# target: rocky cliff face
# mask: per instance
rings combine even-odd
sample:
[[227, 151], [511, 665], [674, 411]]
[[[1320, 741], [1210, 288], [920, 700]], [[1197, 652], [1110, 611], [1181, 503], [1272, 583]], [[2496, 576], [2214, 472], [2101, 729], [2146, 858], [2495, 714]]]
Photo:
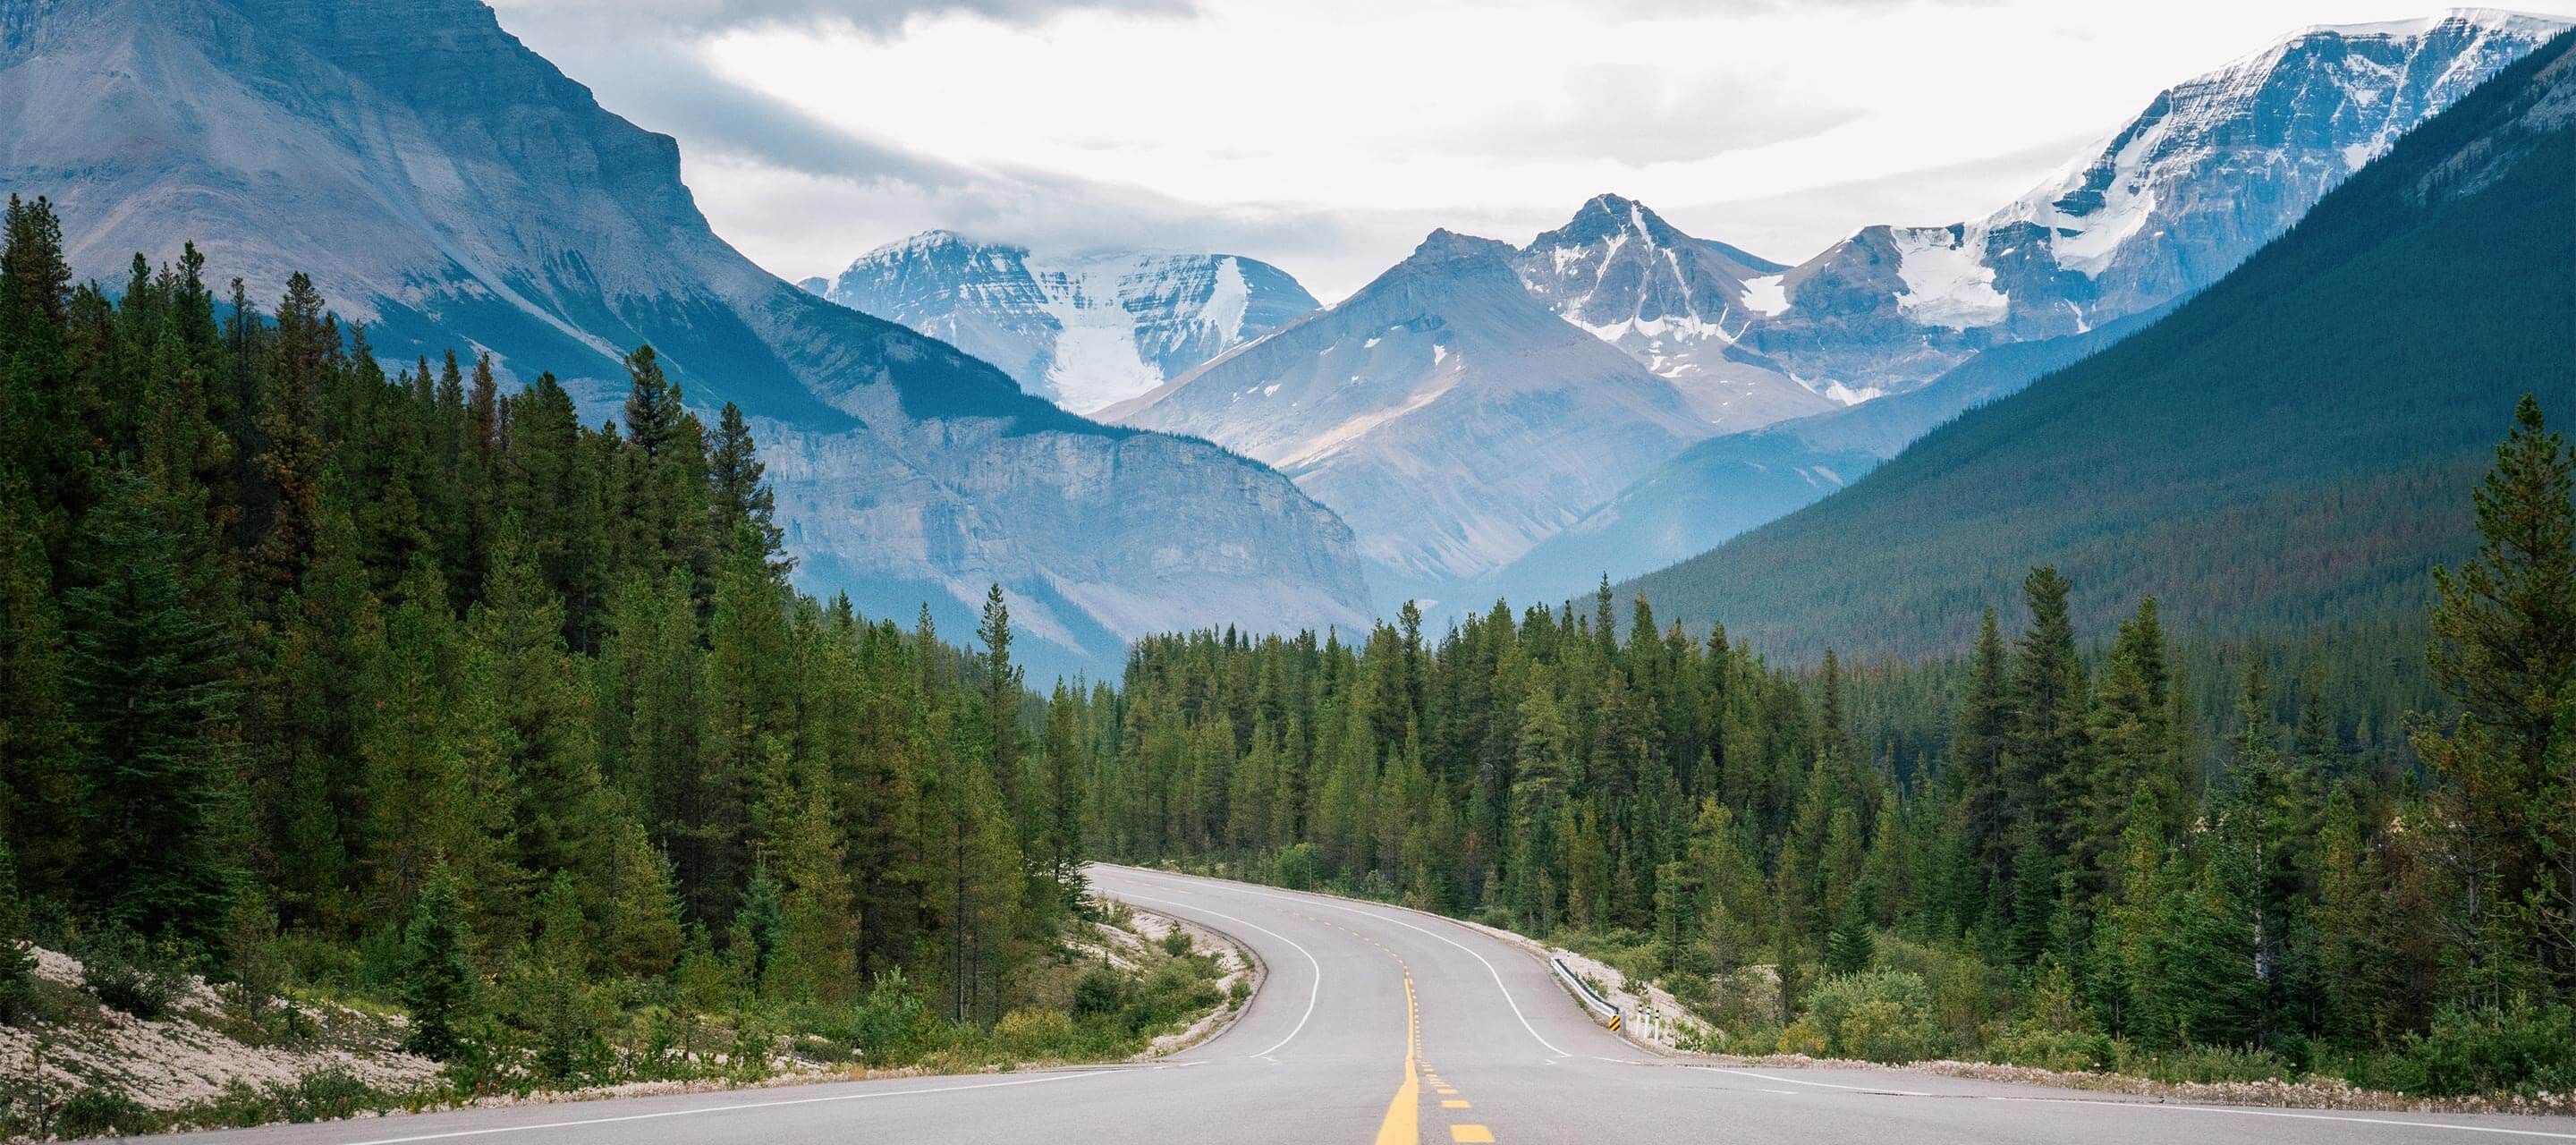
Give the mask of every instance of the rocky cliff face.
[[1203, 436], [1277, 466], [1350, 523], [1378, 577], [1382, 600], [1428, 591], [1510, 560], [1636, 475], [1708, 431], [1676, 389], [1609, 345], [1558, 319], [1522, 287], [1506, 244], [1440, 231], [1429, 237], [1410, 257], [1347, 299], [1103, 415], [1126, 423]]
[[1067, 258], [1037, 258], [1025, 247], [976, 243], [947, 231], [932, 231], [870, 251], [817, 292], [832, 300], [940, 339], [1000, 366], [1027, 389], [1077, 413], [1089, 413], [1152, 390], [1163, 382], [1316, 308], [1316, 302], [1292, 277], [1270, 264], [1230, 255], [1108, 251]]
[[197, 239], [217, 274], [240, 274], [267, 299], [300, 269], [391, 358], [452, 347], [488, 351], [517, 378], [552, 370], [598, 409], [624, 390], [616, 355], [649, 341], [702, 408], [733, 400], [757, 419], [781, 483], [781, 505], [809, 587], [846, 590], [905, 616], [924, 598], [955, 620], [998, 579], [1032, 616], [1048, 614], [1061, 663], [1103, 667], [1118, 661], [1120, 638], [1209, 619], [1199, 602], [1165, 593], [1263, 568], [1229, 619], [1288, 628], [1352, 622], [1365, 613], [1365, 587], [1346, 530], [1279, 476], [1210, 446], [1100, 426], [1065, 413], [955, 348], [811, 295], [762, 271], [712, 233], [680, 180], [676, 145], [599, 108], [584, 88], [520, 45], [474, 0], [400, 0], [364, 5], [296, 0], [56, 0], [0, 17], [0, 186], [56, 199], [78, 272], [115, 280], [135, 250], [169, 258], [183, 239]]
[[1679, 389], [1702, 419], [1718, 430], [1745, 429], [1841, 407], [1867, 395], [1804, 383], [1779, 365], [1737, 344], [1750, 330], [1785, 306], [1778, 287], [1787, 268], [1719, 242], [1686, 235], [1641, 204], [1615, 195], [1601, 195], [1586, 203], [1566, 225], [1535, 237], [1512, 261], [1526, 288], [1560, 317], [1626, 352]]

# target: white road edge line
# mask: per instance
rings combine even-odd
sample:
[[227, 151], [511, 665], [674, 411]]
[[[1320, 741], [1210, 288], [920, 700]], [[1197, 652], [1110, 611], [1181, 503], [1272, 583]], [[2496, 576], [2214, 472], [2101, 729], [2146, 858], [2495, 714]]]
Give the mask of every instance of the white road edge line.
[[1368, 917], [1403, 927], [1437, 939], [1465, 952], [1485, 966], [1510, 1009], [1533, 1039], [1559, 1058], [1572, 1056], [1543, 1037], [1534, 1027], [1518, 1005], [1492, 963], [1481, 954], [1451, 938], [1381, 913], [1335, 903], [1318, 896], [1299, 896], [1264, 891], [1245, 884], [1232, 884], [1247, 893], [1322, 906]]
[[1922, 1097], [1936, 1096], [1928, 1092], [1892, 1089], [1884, 1087], [1855, 1086], [1806, 1080], [1717, 1066], [1690, 1066], [1717, 1072], [1731, 1074], [1787, 1084], [1818, 1087], [1859, 1092]]
[[1215, 911], [1194, 903], [1185, 903], [1143, 895], [1122, 895], [1114, 890], [1105, 892], [1115, 897], [1128, 897], [1143, 901], [1198, 910], [1205, 914], [1254, 929], [1287, 943], [1308, 959], [1315, 975], [1315, 981], [1303, 1014], [1289, 1033], [1269, 1048], [1247, 1056], [1254, 1059], [1266, 1057], [1285, 1046], [1301, 1032], [1311, 1017], [1320, 993], [1323, 978], [1319, 962], [1306, 948], [1285, 936], [1249, 921]]
[[[2331, 1112], [2307, 1112], [2079, 1098], [2034, 1097], [1970, 1094], [1964, 1096], [1979, 1100], [2056, 1103], [2286, 1118], [2517, 1135], [2557, 1139], [2576, 1140], [2576, 1134], [2504, 1127], [2352, 1116]], [[1924, 1092], [1834, 1084], [1715, 1066], [1691, 1066], [1708, 1070], [1783, 1083], [1880, 1094], [1924, 1097], [1939, 1096]]]
[[584, 1126], [717, 1113], [757, 1110], [801, 1105], [1020, 1086], [1137, 1071], [1132, 1069], [1099, 1069], [1009, 1080], [925, 1088], [880, 1091], [772, 1101], [739, 1103], [637, 1114], [443, 1132], [351, 1142], [347, 1145], [402, 1145], [406, 1143], [521, 1132], [556, 1130]]
[[2415, 1129], [2443, 1129], [2455, 1131], [2492, 1133], [2569, 1140], [2576, 1140], [2576, 1134], [2494, 1126], [2469, 1125], [2435, 1121], [2415, 1121], [2342, 1115], [2329, 1112], [2297, 1112], [2293, 1111], [2069, 1098], [2030, 1098], [1977, 1095], [1987, 1100], [2039, 1102], [2127, 1107], [2173, 1111], [2287, 1118], [2391, 1126]]

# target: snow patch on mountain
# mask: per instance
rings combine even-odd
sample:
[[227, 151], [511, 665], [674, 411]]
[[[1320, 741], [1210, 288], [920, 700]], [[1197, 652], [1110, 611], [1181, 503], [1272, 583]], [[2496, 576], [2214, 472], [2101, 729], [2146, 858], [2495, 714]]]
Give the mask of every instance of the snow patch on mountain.
[[1744, 280], [1741, 301], [1746, 308], [1764, 317], [1776, 317], [1788, 310], [1791, 304], [1785, 286], [1786, 274], [1770, 274]]
[[1894, 228], [1890, 234], [1901, 259], [1898, 271], [1906, 289], [1897, 296], [1900, 310], [1921, 323], [1961, 329], [1992, 325], [2004, 319], [2011, 303], [2008, 296], [1994, 288], [1995, 271], [1978, 257], [1981, 251], [1967, 244], [1965, 228]]

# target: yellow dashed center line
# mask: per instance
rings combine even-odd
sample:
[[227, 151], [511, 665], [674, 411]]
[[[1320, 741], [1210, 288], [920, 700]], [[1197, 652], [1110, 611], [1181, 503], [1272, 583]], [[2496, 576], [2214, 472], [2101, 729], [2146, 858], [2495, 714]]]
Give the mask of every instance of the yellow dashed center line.
[[[1349, 932], [1390, 955], [1404, 972], [1406, 1031], [1404, 1078], [1388, 1107], [1375, 1139], [1378, 1145], [1420, 1145], [1421, 1085], [1427, 1082], [1442, 1098], [1443, 1109], [1470, 1109], [1470, 1102], [1455, 1096], [1461, 1091], [1449, 1085], [1420, 1058], [1419, 1006], [1409, 965], [1392, 948], [1347, 927], [1300, 913], [1300, 917]], [[1490, 1143], [1496, 1139], [1486, 1125], [1460, 1123], [1449, 1126], [1452, 1143]]]

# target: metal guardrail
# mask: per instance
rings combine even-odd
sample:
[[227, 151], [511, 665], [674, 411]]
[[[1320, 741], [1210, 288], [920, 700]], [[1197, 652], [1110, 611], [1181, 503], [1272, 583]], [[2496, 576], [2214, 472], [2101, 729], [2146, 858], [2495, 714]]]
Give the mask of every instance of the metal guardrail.
[[1599, 1016], [1611, 1031], [1616, 1032], [1622, 1030], [1624, 1018], [1623, 1010], [1602, 997], [1559, 958], [1550, 957], [1551, 964], [1561, 978], [1571, 987], [1587, 1009]]

